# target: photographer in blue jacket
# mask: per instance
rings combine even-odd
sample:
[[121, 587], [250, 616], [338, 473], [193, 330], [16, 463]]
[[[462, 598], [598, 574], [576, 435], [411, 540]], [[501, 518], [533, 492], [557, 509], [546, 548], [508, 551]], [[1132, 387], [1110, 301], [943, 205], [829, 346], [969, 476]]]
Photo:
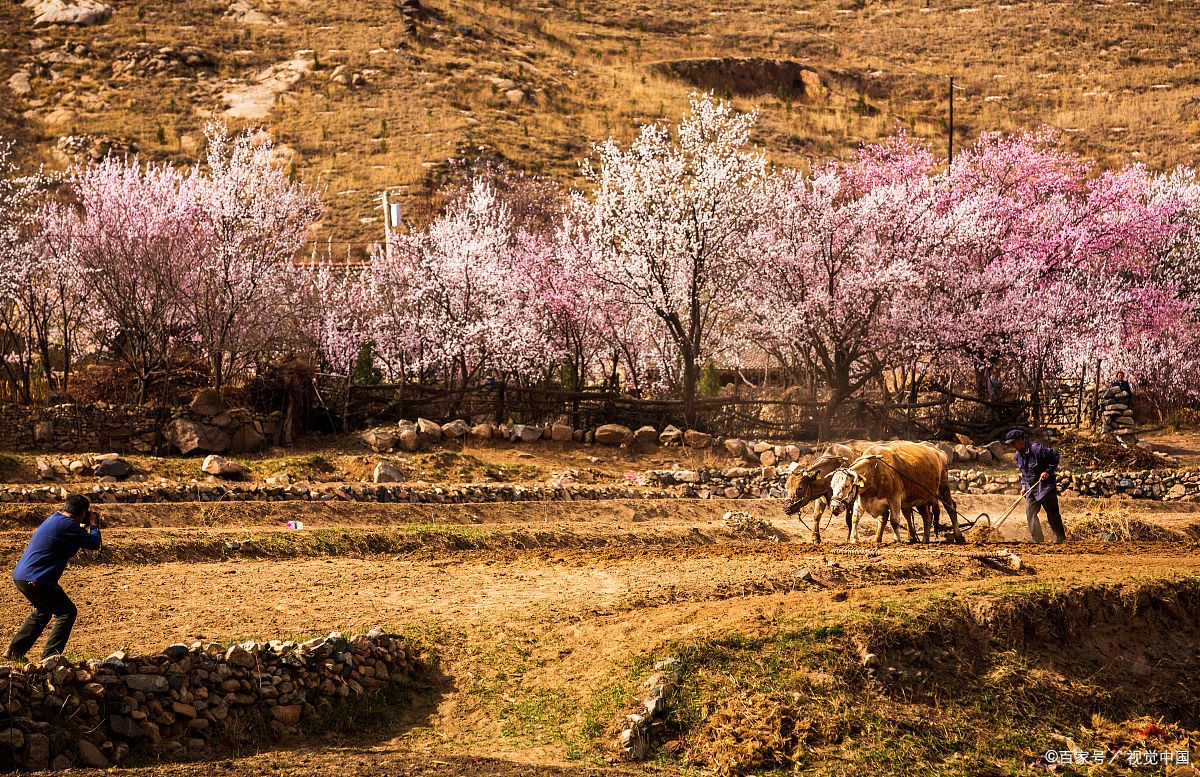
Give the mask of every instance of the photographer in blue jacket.
[[25, 662], [27, 653], [53, 617], [55, 623], [42, 654], [43, 658], [63, 653], [77, 616], [77, 608], [58, 583], [69, 560], [81, 549], [100, 549], [99, 513], [90, 509], [90, 501], [82, 495], [71, 495], [66, 501], [64, 508], [45, 519], [34, 533], [13, 572], [14, 585], [36, 609], [26, 620], [8, 647], [5, 659]]

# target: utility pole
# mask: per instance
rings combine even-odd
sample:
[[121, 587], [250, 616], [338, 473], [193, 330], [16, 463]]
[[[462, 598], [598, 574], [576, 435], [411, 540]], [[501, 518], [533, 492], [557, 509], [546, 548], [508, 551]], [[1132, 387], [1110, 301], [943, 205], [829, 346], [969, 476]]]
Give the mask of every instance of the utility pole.
[[949, 121], [948, 144], [948, 164], [952, 165], [953, 161], [954, 131], [954, 89], [955, 91], [954, 76], [949, 76]]
[[394, 233], [402, 228], [402, 210], [400, 202], [390, 200], [390, 195], [397, 196], [401, 193], [397, 191], [389, 191], [386, 187], [375, 200], [381, 202], [383, 211], [384, 243], [385, 250], [390, 252]]

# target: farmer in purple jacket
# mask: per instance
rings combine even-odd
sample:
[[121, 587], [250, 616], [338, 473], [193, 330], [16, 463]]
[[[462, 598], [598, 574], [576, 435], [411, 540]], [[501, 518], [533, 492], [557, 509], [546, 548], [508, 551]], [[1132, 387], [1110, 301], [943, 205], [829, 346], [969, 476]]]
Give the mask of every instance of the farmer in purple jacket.
[[81, 548], [100, 549], [99, 513], [91, 510], [89, 500], [81, 495], [71, 495], [66, 501], [64, 508], [45, 519], [33, 535], [13, 572], [14, 585], [35, 608], [11, 642], [5, 656], [7, 660], [24, 662], [28, 651], [54, 617], [55, 624], [43, 650], [43, 658], [63, 653], [77, 616], [76, 607], [58, 582], [68, 562]]
[[1053, 449], [1028, 440], [1023, 430], [1015, 429], [1006, 434], [1005, 442], [1015, 450], [1016, 463], [1020, 473], [1022, 488], [1029, 490], [1026, 499], [1026, 511], [1029, 528], [1034, 542], [1043, 543], [1044, 537], [1038, 515], [1040, 510], [1045, 509], [1047, 521], [1055, 536], [1056, 545], [1065, 542], [1066, 535], [1059, 507], [1055, 476], [1060, 459], [1059, 453]]

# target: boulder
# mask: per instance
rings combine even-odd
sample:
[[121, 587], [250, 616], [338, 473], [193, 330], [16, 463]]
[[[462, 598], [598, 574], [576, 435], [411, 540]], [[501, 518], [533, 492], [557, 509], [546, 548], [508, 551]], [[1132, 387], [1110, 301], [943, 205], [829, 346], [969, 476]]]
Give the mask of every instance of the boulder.
[[188, 407], [190, 411], [196, 414], [208, 417], [217, 416], [226, 410], [226, 406], [220, 392], [212, 388], [205, 388], [197, 391]]
[[511, 441], [516, 442], [532, 443], [540, 440], [544, 431], [540, 428], [535, 426], [523, 424], [514, 424], [511, 430]]
[[448, 439], [460, 439], [467, 435], [470, 431], [469, 425], [462, 419], [457, 419], [441, 426], [441, 431], [443, 436]]
[[775, 465], [777, 457], [773, 449], [768, 449], [760, 454], [759, 459], [762, 466], [767, 467]]
[[657, 443], [659, 435], [658, 431], [653, 426], [645, 425], [636, 430], [633, 434], [636, 443], [646, 446], [651, 446]]
[[659, 436], [659, 443], [665, 446], [677, 446], [682, 445], [683, 439], [683, 432], [673, 425], [668, 425]]
[[422, 440], [432, 442], [440, 441], [442, 438], [442, 429], [440, 425], [433, 421], [423, 418], [419, 418], [416, 423], [416, 431]]
[[565, 424], [555, 423], [550, 428], [550, 440], [557, 442], [571, 442], [574, 438], [574, 431], [571, 426]]
[[119, 459], [114, 459], [99, 461], [94, 468], [94, 475], [102, 477], [112, 477], [118, 480], [123, 480], [129, 477], [134, 473], [134, 469], [127, 461]]
[[594, 438], [596, 442], [603, 445], [618, 446], [628, 442], [632, 437], [632, 431], [627, 427], [617, 424], [604, 424], [596, 429]]
[[224, 453], [229, 449], [231, 442], [230, 436], [218, 428], [196, 422], [186, 418], [176, 418], [163, 429], [163, 437], [184, 455], [195, 453]]
[[955, 436], [958, 443], [969, 446], [973, 445], [973, 441], [971, 437], [967, 435], [960, 433], [956, 433]]
[[264, 449], [267, 445], [267, 438], [251, 424], [247, 423], [243, 425], [234, 432], [231, 438], [230, 452], [237, 453], [243, 453], [256, 452]]
[[481, 441], [487, 441], [493, 438], [494, 432], [494, 425], [487, 423], [481, 423], [471, 427], [470, 434], [474, 439]]
[[396, 445], [402, 450], [408, 452], [415, 452], [421, 448], [421, 439], [417, 432], [414, 428], [403, 428], [396, 434]]
[[688, 448], [701, 449], [709, 447], [712, 442], [712, 436], [706, 433], [691, 429], [684, 431], [684, 443]]
[[402, 482], [404, 478], [403, 474], [399, 469], [387, 462], [379, 462], [375, 468], [373, 473], [372, 480], [375, 483], [393, 483]]
[[1011, 448], [1001, 441], [997, 440], [989, 443], [984, 447], [989, 450], [993, 458], [998, 461], [1012, 458], [1013, 452]]
[[207, 456], [204, 460], [201, 467], [202, 471], [210, 475], [223, 478], [242, 478], [245, 474], [245, 469], [238, 463], [218, 455], [213, 454]]
[[724, 446], [727, 452], [734, 458], [740, 458], [746, 453], [746, 443], [739, 439], [731, 438], [724, 441]]

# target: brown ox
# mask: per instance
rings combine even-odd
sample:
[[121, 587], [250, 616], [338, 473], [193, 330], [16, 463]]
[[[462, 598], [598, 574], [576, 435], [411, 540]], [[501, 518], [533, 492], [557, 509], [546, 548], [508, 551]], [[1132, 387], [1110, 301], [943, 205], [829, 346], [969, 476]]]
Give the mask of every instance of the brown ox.
[[[820, 523], [828, 507], [831, 493], [830, 480], [833, 472], [846, 466], [864, 452], [877, 444], [870, 441], [855, 440], [830, 445], [812, 462], [804, 468], [794, 470], [788, 477], [785, 485], [787, 500], [784, 511], [788, 515], [796, 515], [809, 503], [817, 502], [817, 511], [813, 520], [812, 537], [814, 543], [821, 543]], [[850, 532], [850, 516], [847, 514], [847, 528]]]
[[956, 507], [950, 494], [947, 458], [931, 446], [909, 442], [894, 442], [870, 448], [847, 468], [837, 470], [831, 477], [830, 508], [835, 515], [850, 510], [851, 542], [857, 542], [859, 520], [864, 511], [880, 520], [876, 535], [876, 543], [881, 543], [885, 525], [890, 521], [896, 540], [901, 541], [898, 524], [900, 515], [904, 515], [907, 520], [910, 543], [917, 540], [911, 512], [915, 508], [920, 509], [924, 520], [924, 540], [929, 542], [930, 508], [939, 501], [950, 513], [953, 538], [958, 542], [963, 541], [958, 528]]

